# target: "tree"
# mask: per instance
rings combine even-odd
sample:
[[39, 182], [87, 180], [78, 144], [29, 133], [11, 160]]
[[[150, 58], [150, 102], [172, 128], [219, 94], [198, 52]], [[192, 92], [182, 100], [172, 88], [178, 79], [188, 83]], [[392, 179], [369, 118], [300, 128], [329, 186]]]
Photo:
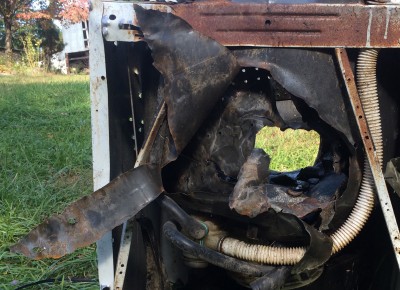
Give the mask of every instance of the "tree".
[[63, 23], [64, 24], [76, 23], [87, 20], [89, 11], [88, 10], [88, 0], [57, 0], [59, 4], [59, 11], [57, 16]]
[[78, 22], [88, 20], [88, 0], [48, 0], [50, 1], [42, 0], [0, 0], [0, 16], [2, 20], [4, 28], [5, 48], [6, 54], [11, 56], [12, 52], [12, 40], [13, 26], [17, 25], [19, 20], [26, 21], [34, 19], [56, 19], [61, 20], [63, 24], [77, 23]]
[[37, 7], [44, 5], [44, 0], [0, 0], [0, 15], [2, 16], [4, 25], [5, 35], [5, 50], [7, 55], [11, 56], [12, 52], [12, 29], [15, 22], [19, 13], [24, 13], [32, 9], [32, 5], [35, 1]]

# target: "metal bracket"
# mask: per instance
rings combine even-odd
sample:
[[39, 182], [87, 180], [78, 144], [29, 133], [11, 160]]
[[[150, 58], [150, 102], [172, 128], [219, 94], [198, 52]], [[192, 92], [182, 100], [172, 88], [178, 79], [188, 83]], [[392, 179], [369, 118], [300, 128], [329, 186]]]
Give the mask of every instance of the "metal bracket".
[[[105, 40], [108, 41], [135, 42], [143, 39], [143, 36], [141, 32], [139, 27], [135, 25], [136, 14], [133, 8], [133, 3], [131, 2], [120, 3], [116, 2], [104, 2], [104, 8], [102, 20], [102, 33]], [[146, 9], [155, 9], [167, 12], [171, 12], [171, 8], [167, 5], [147, 4], [141, 4], [141, 6]]]
[[114, 283], [114, 290], [122, 290], [123, 288], [126, 271], [129, 255], [132, 239], [133, 232], [132, 229], [132, 224], [135, 220], [129, 220], [123, 224], [121, 240], [116, 268], [116, 273]]

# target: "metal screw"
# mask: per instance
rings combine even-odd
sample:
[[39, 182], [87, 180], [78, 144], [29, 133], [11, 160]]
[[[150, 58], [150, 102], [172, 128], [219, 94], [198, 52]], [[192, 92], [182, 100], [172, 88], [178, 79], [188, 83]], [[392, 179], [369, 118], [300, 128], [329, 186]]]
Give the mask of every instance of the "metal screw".
[[73, 217], [69, 218], [68, 219], [68, 224], [73, 225], [77, 223], [77, 220]]

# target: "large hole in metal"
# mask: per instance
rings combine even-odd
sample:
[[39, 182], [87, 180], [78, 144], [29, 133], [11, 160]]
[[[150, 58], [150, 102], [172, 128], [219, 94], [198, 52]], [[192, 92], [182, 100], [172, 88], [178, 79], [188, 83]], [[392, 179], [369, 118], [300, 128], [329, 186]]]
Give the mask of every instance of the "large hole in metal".
[[315, 131], [308, 131], [300, 129], [296, 130], [290, 129], [283, 131], [276, 127], [265, 127], [257, 133], [255, 144], [255, 147], [263, 149], [270, 157], [271, 159], [270, 169], [278, 171], [291, 171], [313, 165], [316, 159], [319, 150], [320, 140], [319, 134]]

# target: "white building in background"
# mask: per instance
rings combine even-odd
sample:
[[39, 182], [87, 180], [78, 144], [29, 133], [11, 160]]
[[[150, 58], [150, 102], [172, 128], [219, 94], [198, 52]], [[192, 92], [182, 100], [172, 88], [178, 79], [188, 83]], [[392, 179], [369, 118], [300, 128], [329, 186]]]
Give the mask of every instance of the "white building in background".
[[88, 68], [89, 54], [89, 28], [88, 21], [72, 24], [66, 27], [62, 26], [62, 31], [63, 41], [65, 46], [63, 51], [58, 53], [53, 56], [52, 65], [56, 70], [60, 70], [61, 72], [66, 74], [75, 69], [79, 70]]

